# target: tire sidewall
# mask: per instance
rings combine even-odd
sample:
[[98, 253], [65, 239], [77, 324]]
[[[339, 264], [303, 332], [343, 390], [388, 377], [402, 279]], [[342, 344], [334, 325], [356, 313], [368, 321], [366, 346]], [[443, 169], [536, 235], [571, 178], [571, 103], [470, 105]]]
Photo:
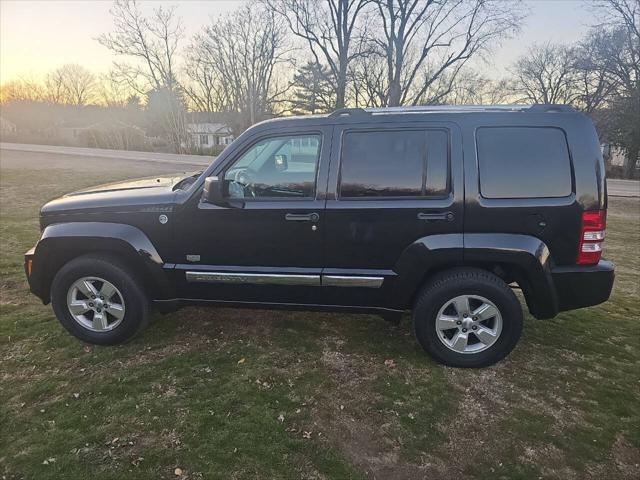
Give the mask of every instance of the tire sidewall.
[[[148, 314], [147, 298], [131, 275], [115, 263], [101, 258], [81, 257], [66, 264], [55, 276], [51, 288], [51, 297], [53, 309], [58, 319], [65, 329], [73, 335], [84, 342], [101, 345], [112, 345], [124, 342], [131, 338], [145, 325]], [[74, 282], [83, 277], [93, 277], [101, 278], [110, 282], [121, 292], [125, 306], [125, 314], [121, 323], [112, 330], [104, 332], [95, 332], [87, 329], [80, 325], [73, 317], [67, 306], [67, 296], [69, 289]]]
[[[451, 366], [464, 367], [481, 367], [493, 364], [506, 356], [514, 347], [520, 337], [522, 329], [522, 310], [518, 299], [507, 286], [468, 278], [455, 278], [436, 286], [432, 289], [420, 300], [414, 312], [414, 326], [415, 334], [421, 346], [439, 361]], [[458, 295], [471, 295], [482, 296], [493, 302], [500, 312], [502, 319], [502, 330], [499, 338], [492, 346], [478, 353], [464, 354], [453, 351], [446, 347], [439, 338], [436, 323], [437, 316], [441, 308], [449, 301]]]

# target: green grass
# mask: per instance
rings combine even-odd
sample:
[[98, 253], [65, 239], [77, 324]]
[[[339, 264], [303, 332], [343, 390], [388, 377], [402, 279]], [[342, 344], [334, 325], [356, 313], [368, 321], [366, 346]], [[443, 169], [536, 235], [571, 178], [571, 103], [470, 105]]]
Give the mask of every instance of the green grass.
[[424, 355], [413, 339], [408, 320], [397, 328], [374, 316], [188, 308], [167, 316], [156, 315], [147, 331], [127, 345], [107, 348], [85, 346], [67, 334], [57, 322], [50, 309], [27, 294], [21, 256], [38, 238], [37, 209], [48, 199], [72, 189], [129, 176], [132, 172], [90, 174], [86, 171], [5, 169], [1, 170], [0, 275], [0, 475], [9, 479], [87, 478], [98, 479], [175, 478], [174, 469], [181, 468], [184, 478], [550, 478], [636, 479], [640, 473], [640, 325], [637, 311], [640, 282], [640, 214], [638, 200], [611, 200], [606, 255], [618, 264], [615, 292], [609, 303], [589, 309], [565, 313], [550, 321], [536, 321], [527, 315], [522, 340], [510, 357], [493, 367], [480, 370], [459, 370], [441, 367]]

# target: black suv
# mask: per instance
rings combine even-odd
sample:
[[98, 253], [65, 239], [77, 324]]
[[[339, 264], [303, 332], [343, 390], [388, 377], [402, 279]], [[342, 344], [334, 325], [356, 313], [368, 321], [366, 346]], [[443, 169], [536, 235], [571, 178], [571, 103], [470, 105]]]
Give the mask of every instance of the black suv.
[[46, 204], [41, 211], [41, 238], [24, 260], [31, 291], [53, 308], [63, 327], [83, 341], [98, 344], [116, 344], [127, 340], [147, 324], [150, 305], [166, 312], [184, 304], [379, 313], [392, 321], [411, 309], [416, 339], [436, 360], [452, 366], [471, 367], [487, 366], [506, 356], [519, 340], [523, 322], [521, 306], [512, 288], [520, 287], [532, 316], [549, 319], [559, 312], [598, 304], [608, 299], [614, 280], [614, 264], [600, 259], [605, 230], [607, 198], [604, 163], [592, 121], [567, 106], [536, 105], [523, 107], [430, 107], [340, 110], [326, 116], [294, 117], [265, 121], [244, 132], [202, 173], [105, 185], [73, 193]]

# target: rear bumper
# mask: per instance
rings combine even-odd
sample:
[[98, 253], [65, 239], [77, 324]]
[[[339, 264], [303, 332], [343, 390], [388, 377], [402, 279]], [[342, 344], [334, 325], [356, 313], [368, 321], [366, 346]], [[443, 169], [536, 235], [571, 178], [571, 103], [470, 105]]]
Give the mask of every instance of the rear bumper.
[[609, 299], [613, 286], [615, 274], [615, 266], [612, 262], [601, 260], [598, 264], [590, 266], [578, 266], [554, 267], [551, 273], [557, 295], [559, 311], [571, 310], [596, 305], [604, 302]]

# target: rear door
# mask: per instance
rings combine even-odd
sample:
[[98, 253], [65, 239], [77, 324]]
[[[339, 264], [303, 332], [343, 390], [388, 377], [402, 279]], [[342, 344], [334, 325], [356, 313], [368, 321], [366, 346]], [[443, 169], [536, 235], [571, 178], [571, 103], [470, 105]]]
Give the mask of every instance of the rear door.
[[[323, 272], [323, 290], [327, 303], [396, 308], [401, 306], [396, 303], [394, 292], [398, 262], [407, 248], [423, 237], [441, 234], [462, 233], [463, 219], [463, 185], [461, 140], [459, 130], [455, 125], [444, 123], [394, 122], [375, 124], [349, 124], [335, 127], [325, 214], [325, 268]], [[347, 296], [345, 289], [350, 286]]]
[[[465, 158], [466, 202], [465, 235], [492, 233], [524, 234], [540, 238], [549, 248], [555, 264], [573, 264], [577, 254], [580, 226], [581, 202], [589, 198], [577, 198], [575, 186], [576, 178], [566, 129], [557, 126], [557, 114], [504, 114], [500, 113], [483, 119], [482, 125], [469, 125], [465, 131], [466, 150], [470, 154]], [[589, 172], [593, 176], [597, 157], [589, 158], [593, 166]], [[577, 138], [578, 142], [586, 143], [583, 138]], [[466, 258], [472, 259], [470, 249]], [[467, 242], [472, 237], [466, 236]]]

